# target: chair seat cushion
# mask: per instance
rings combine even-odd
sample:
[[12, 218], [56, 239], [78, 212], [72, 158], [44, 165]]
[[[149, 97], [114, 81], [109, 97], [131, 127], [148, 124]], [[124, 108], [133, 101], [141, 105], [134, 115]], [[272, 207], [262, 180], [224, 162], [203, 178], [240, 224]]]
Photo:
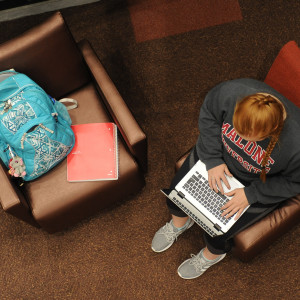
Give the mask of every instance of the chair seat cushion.
[[[130, 194], [137, 192], [144, 184], [143, 178], [139, 173], [137, 164], [127, 150], [119, 134], [118, 138], [119, 152], [119, 179], [115, 180], [73, 183], [67, 181], [67, 159], [43, 176], [34, 181], [26, 183], [25, 188], [25, 192], [32, 210], [34, 217], [41, 226], [49, 232], [54, 232], [77, 222], [114, 202], [122, 199]], [[111, 122], [101, 100], [99, 99], [99, 95], [92, 84], [88, 84], [79, 90], [66, 96], [78, 100], [78, 108], [69, 111], [73, 124], [77, 124], [99, 122]]]

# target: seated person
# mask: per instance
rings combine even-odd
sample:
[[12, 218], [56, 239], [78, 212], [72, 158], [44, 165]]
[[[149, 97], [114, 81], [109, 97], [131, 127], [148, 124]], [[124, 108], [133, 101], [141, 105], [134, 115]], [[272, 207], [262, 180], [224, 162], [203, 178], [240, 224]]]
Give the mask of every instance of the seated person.
[[[208, 174], [209, 187], [224, 194], [221, 182], [230, 188], [225, 175], [236, 177], [246, 187], [236, 189], [226, 194], [232, 197], [221, 209], [222, 215], [228, 218], [234, 215], [238, 220], [225, 234], [213, 237], [204, 232], [205, 247], [197, 255], [193, 255], [179, 266], [178, 271], [179, 276], [185, 279], [192, 279], [200, 276], [211, 266], [221, 261], [231, 249], [233, 237], [240, 231], [262, 218], [276, 207], [281, 202], [300, 193], [300, 109], [287, 99], [265, 83], [252, 79], [237, 79], [219, 84], [208, 93], [201, 108], [199, 120], [199, 127], [200, 133], [195, 147], [173, 179], [169, 189], [174, 189], [177, 184], [199, 159], [205, 163]], [[156, 252], [162, 252], [168, 249], [180, 235], [192, 226], [194, 222], [168, 198], [167, 203], [171, 216], [171, 221], [167, 223], [156, 232], [152, 242], [152, 249]], [[243, 215], [240, 215], [249, 204], [250, 206]]]

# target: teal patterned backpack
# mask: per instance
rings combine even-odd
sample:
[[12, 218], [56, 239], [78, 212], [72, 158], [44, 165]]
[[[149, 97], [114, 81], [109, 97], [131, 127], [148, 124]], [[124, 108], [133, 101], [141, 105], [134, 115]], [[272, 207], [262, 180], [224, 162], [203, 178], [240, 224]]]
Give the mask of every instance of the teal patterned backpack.
[[0, 72], [0, 157], [3, 162], [9, 169], [9, 173], [15, 177], [21, 177], [26, 181], [32, 180], [42, 175], [55, 166], [67, 156], [74, 145], [75, 139], [74, 134], [70, 126], [71, 120], [65, 105], [49, 96], [46, 92], [27, 76], [12, 70]]

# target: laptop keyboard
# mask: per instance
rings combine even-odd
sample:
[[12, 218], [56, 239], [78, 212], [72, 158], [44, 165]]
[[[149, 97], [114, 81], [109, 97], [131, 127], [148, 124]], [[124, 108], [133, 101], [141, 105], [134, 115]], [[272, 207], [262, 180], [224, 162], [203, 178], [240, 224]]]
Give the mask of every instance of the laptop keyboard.
[[195, 172], [189, 180], [184, 184], [183, 189], [191, 195], [200, 203], [207, 208], [207, 210], [215, 216], [222, 224], [226, 225], [230, 220], [233, 216], [227, 219], [221, 216], [221, 212], [220, 208], [225, 205], [228, 201], [227, 197], [219, 193], [218, 194], [210, 188], [207, 180], [199, 173]]

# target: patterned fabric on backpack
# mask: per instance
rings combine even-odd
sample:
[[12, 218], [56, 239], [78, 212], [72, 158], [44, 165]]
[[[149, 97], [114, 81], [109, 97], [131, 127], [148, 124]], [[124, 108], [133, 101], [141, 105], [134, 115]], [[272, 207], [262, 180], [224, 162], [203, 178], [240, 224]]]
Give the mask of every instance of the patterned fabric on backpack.
[[[6, 166], [11, 169], [10, 173], [15, 176], [21, 176], [26, 181], [32, 180], [42, 175], [52, 168], [65, 158], [69, 153], [74, 145], [75, 139], [74, 134], [70, 126], [71, 120], [65, 106], [51, 97], [40, 87], [26, 75], [16, 72], [12, 70], [0, 72], [0, 157]], [[14, 171], [23, 164], [23, 168], [20, 174]]]

